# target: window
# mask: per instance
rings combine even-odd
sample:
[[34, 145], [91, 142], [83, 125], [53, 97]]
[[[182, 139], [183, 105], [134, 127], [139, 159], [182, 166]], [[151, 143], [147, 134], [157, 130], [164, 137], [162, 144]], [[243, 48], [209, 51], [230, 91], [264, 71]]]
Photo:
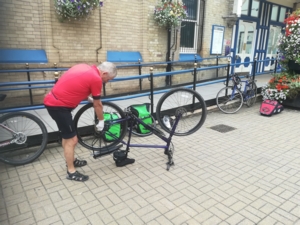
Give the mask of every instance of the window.
[[251, 10], [251, 16], [254, 17], [258, 17], [259, 9], [259, 2], [260, 4], [259, 0], [253, 0]]
[[249, 5], [249, 0], [243, 0], [242, 5], [241, 14], [246, 15], [248, 15]]
[[188, 14], [187, 18], [182, 21], [181, 26], [180, 49], [181, 53], [196, 53], [197, 51], [197, 46], [198, 30], [199, 14], [200, 4], [200, 0], [183, 0], [183, 2], [187, 8], [187, 12]]
[[272, 9], [271, 18], [272, 21], [277, 21], [278, 11], [278, 6], [274, 5], [273, 5]]
[[280, 12], [279, 18], [279, 22], [284, 22], [284, 21], [286, 14], [286, 8], [285, 7], [281, 7]]

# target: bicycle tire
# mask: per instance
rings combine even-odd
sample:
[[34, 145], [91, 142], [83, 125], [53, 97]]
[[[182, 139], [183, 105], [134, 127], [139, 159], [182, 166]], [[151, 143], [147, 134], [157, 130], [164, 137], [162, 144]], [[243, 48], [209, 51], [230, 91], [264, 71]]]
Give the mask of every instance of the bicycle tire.
[[[120, 143], [123, 139], [127, 131], [127, 120], [120, 122], [120, 133], [119, 137], [113, 137], [112, 136], [113, 140], [108, 140], [105, 136], [105, 132], [96, 132], [94, 123], [96, 125], [98, 120], [94, 110], [93, 104], [89, 103], [81, 108], [76, 114], [74, 118], [74, 122], [79, 144], [86, 148], [90, 150], [97, 151], [101, 151], [115, 146]], [[120, 119], [125, 117], [125, 113], [118, 106], [113, 103], [109, 102], [102, 102], [103, 108], [103, 113], [108, 113], [117, 115]]]
[[[138, 124], [134, 124], [133, 126], [132, 133], [133, 134], [140, 137], [144, 137], [149, 136], [153, 134], [153, 132], [151, 131], [147, 133], [144, 133], [144, 134], [137, 131], [137, 128]], [[150, 116], [153, 122], [153, 123], [149, 126], [156, 127], [156, 121], [154, 117], [152, 116]], [[128, 127], [128, 131], [130, 128], [131, 127]]]
[[[46, 128], [43, 122], [37, 117], [29, 113], [21, 112], [17, 112], [11, 113], [5, 115], [0, 118], [0, 123], [9, 128], [20, 134], [21, 136], [19, 144], [14, 143], [0, 148], [0, 161], [8, 164], [17, 166], [20, 165], [24, 165], [32, 162], [36, 159], [42, 154], [46, 147], [48, 140], [48, 133]], [[13, 139], [13, 134], [2, 127], [0, 127], [0, 140], [3, 141]]]
[[174, 135], [179, 136], [183, 136], [191, 134], [197, 131], [202, 126], [205, 121], [207, 113], [206, 105], [204, 100], [201, 95], [197, 92], [191, 89], [183, 88], [178, 88], [170, 90], [163, 95], [160, 99], [157, 105], [156, 110], [156, 117], [158, 122], [162, 129], [169, 133], [172, 131], [164, 124], [163, 119], [165, 115], [169, 116], [172, 127], [175, 120], [175, 116], [181, 113], [182, 115], [175, 130]]
[[[217, 94], [216, 101], [217, 106], [223, 113], [230, 114], [237, 113], [235, 112], [239, 111], [243, 104], [243, 97], [241, 92], [236, 86], [234, 89], [234, 86], [223, 87]], [[232, 95], [234, 95], [234, 97], [232, 100]]]
[[247, 91], [246, 97], [247, 99], [246, 104], [249, 108], [250, 107], [255, 104], [257, 96], [257, 86], [255, 82], [254, 81], [250, 81], [252, 82], [249, 82], [247, 88], [248, 88]]

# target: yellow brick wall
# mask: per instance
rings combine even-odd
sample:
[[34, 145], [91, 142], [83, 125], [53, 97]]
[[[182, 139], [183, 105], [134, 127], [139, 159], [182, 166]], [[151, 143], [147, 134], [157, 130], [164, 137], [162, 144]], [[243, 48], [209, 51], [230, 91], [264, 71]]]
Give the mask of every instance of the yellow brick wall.
[[[56, 17], [53, 0], [0, 0], [0, 48], [41, 49], [45, 49], [49, 62], [45, 64], [30, 64], [29, 68], [53, 68], [55, 62], [57, 67], [70, 67], [78, 63], [97, 64], [106, 60], [107, 51], [140, 51], [144, 62], [166, 61], [167, 43], [167, 30], [156, 25], [153, 19], [153, 13], [157, 0], [104, 0], [104, 7], [96, 9], [91, 17], [85, 21], [66, 21], [62, 23]], [[206, 1], [204, 21], [202, 57], [209, 57], [212, 24], [226, 25], [226, 21], [221, 18], [228, 14], [226, 7], [219, 6], [228, 4], [231, 0]], [[112, 83], [107, 86], [107, 95], [127, 92], [128, 90], [139, 91], [139, 80]], [[26, 74], [0, 74], [0, 82], [7, 82], [15, 80], [27, 80]], [[138, 75], [138, 68], [126, 68], [118, 70], [118, 77]], [[42, 72], [38, 75], [32, 75], [32, 79], [43, 80], [51, 80], [55, 77], [53, 72]], [[28, 91], [20, 91], [16, 92], [9, 92], [9, 97], [15, 97], [14, 102], [25, 102], [16, 97], [21, 96], [28, 99]], [[181, 76], [173, 76], [173, 84], [178, 84], [183, 82], [192, 81], [192, 76], [188, 75]], [[26, 68], [24, 64], [0, 64], [0, 69], [11, 69]], [[36, 96], [35, 104], [41, 103], [43, 97], [47, 90], [33, 90]], [[198, 80], [215, 76], [215, 70], [198, 73]], [[155, 87], [165, 87], [165, 77], [155, 78]], [[154, 66], [154, 72], [165, 72], [165, 66]], [[225, 28], [225, 39], [230, 39], [232, 30]], [[149, 74], [149, 67], [142, 68], [142, 74]], [[149, 81], [144, 78], [143, 87], [149, 87]], [[179, 51], [177, 50], [173, 58], [177, 61]], [[178, 46], [181, 40], [177, 40]], [[177, 66], [176, 70], [181, 69]], [[190, 68], [193, 68], [192, 62]]]

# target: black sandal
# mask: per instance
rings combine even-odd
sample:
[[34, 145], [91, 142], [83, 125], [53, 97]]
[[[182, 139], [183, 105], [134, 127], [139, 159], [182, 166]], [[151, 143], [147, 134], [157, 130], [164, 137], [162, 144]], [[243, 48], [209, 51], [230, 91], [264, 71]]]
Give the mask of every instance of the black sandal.
[[87, 165], [87, 161], [85, 160], [79, 160], [76, 158], [74, 162], [74, 167], [81, 167]]
[[84, 175], [80, 173], [77, 171], [73, 172], [75, 173], [69, 173], [67, 170], [67, 174], [66, 178], [69, 180], [71, 180], [83, 182], [88, 180], [89, 178], [89, 176]]

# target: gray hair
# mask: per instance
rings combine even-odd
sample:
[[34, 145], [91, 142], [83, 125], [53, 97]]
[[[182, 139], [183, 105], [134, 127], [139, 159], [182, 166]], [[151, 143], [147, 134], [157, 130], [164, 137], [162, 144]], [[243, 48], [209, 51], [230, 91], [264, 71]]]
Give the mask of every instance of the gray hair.
[[115, 65], [113, 63], [109, 62], [103, 62], [97, 66], [99, 70], [103, 72], [107, 72], [109, 77], [113, 79], [115, 76], [116, 78], [117, 73], [117, 69]]

